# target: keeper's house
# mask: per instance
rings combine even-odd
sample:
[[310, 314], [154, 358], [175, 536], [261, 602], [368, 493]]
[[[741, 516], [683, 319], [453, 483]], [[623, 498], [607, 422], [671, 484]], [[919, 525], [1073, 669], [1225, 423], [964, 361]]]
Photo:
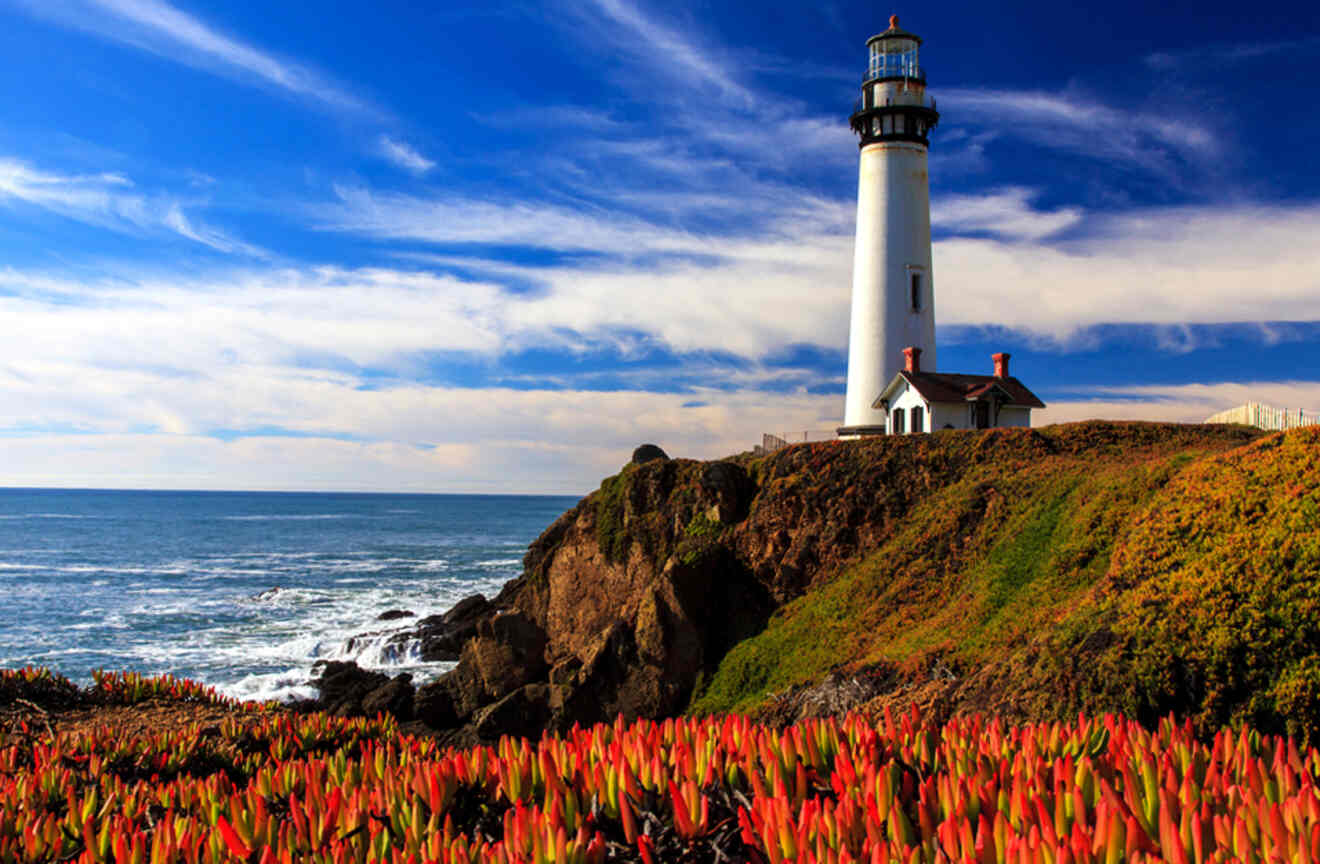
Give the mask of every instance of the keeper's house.
[[873, 404], [871, 408], [886, 415], [888, 434], [907, 434], [929, 432], [944, 429], [984, 429], [998, 427], [1029, 427], [1031, 408], [1045, 408], [1044, 403], [1008, 372], [1010, 354], [993, 353], [994, 375], [981, 375], [923, 372], [920, 367], [921, 348], [904, 348], [906, 368], [898, 372]]

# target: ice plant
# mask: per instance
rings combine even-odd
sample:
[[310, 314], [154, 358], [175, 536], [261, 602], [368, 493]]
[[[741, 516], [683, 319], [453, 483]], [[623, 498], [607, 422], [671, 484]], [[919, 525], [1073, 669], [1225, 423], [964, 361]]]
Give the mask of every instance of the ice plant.
[[[778, 732], [735, 716], [604, 724], [534, 741], [506, 738], [490, 746], [457, 751], [399, 733], [391, 720], [298, 716], [248, 705], [221, 724], [127, 738], [108, 728], [56, 735], [21, 725], [0, 735], [0, 864], [598, 864], [610, 860], [843, 864], [847, 862], [1066, 864], [1164, 861], [1181, 864], [1227, 861], [1320, 863], [1320, 751], [1246, 729], [1223, 730], [1207, 742], [1196, 738], [1189, 724], [1165, 720], [1152, 730], [1115, 715], [1013, 727], [996, 718], [962, 717], [937, 726], [915, 712], [810, 720]], [[99, 677], [96, 687], [125, 701], [214, 699], [208, 690], [188, 682], [119, 675]], [[0, 674], [0, 686], [62, 687], [57, 677], [36, 669]]]

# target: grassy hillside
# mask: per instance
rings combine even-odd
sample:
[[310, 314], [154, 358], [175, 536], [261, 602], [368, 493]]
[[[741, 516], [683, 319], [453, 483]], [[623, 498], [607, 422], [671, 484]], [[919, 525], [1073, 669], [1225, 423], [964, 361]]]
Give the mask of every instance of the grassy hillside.
[[[1320, 718], [1320, 429], [1301, 430], [1246, 443], [1211, 427], [1075, 425], [989, 434], [1039, 437], [1038, 447], [1006, 447], [1001, 458], [959, 461], [958, 470], [939, 472], [876, 549], [776, 612], [762, 633], [739, 644], [727, 655], [689, 708], [695, 712], [751, 709], [791, 685], [818, 681], [832, 670], [890, 669], [914, 682], [936, 670], [956, 708], [987, 708], [1021, 716], [1059, 716], [1080, 710], [1123, 710], [1148, 719], [1171, 710], [1190, 714], [1203, 729], [1245, 719], [1263, 728], [1315, 735]], [[940, 433], [905, 444], [907, 459], [938, 466], [985, 435]], [[774, 458], [752, 466], [763, 494], [781, 480]]]

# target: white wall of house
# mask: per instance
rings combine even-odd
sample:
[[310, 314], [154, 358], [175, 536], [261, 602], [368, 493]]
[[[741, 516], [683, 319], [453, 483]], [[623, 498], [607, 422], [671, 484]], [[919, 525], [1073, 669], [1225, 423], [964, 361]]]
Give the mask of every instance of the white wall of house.
[[997, 425], [1001, 427], [1030, 427], [1030, 407], [1015, 405], [1003, 405], [1000, 410]]
[[917, 407], [921, 408], [923, 415], [922, 428], [915, 431], [926, 432], [931, 430], [928, 404], [920, 394], [904, 380], [895, 396], [891, 398], [889, 409], [890, 429], [892, 435], [894, 410], [901, 408], [904, 412], [904, 434], [912, 434], [912, 408]]
[[932, 403], [933, 423], [931, 427], [932, 431], [942, 430], [949, 426], [955, 429], [967, 429], [972, 427], [969, 421], [968, 406], [964, 403]]

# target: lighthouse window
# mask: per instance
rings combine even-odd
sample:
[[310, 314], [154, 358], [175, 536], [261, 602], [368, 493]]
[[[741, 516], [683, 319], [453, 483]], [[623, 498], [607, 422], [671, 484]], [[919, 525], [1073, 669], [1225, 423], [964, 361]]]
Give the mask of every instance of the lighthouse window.
[[891, 434], [900, 435], [905, 434], [905, 411], [901, 408], [896, 408], [892, 413]]
[[917, 272], [910, 273], [910, 293], [911, 307], [912, 311], [916, 312], [920, 311], [922, 307], [921, 296], [921, 274]]
[[914, 406], [911, 410], [911, 429], [912, 433], [920, 433], [924, 431], [924, 411], [922, 407], [918, 406]]

